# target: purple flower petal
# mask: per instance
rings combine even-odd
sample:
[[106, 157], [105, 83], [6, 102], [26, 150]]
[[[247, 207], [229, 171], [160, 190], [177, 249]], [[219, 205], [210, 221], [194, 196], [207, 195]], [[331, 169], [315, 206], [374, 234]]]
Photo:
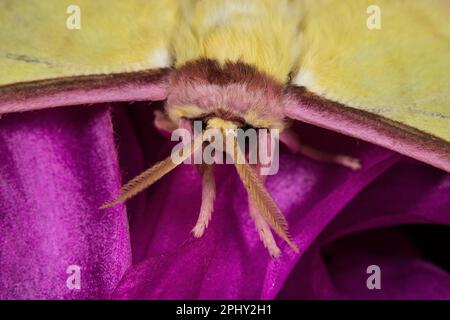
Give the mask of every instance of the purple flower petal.
[[[120, 187], [120, 179], [110, 114], [108, 107], [85, 108], [78, 107], [5, 115], [0, 122], [0, 298], [6, 299], [50, 299], [73, 298], [81, 299], [106, 297], [114, 288], [131, 262], [129, 234], [124, 205], [107, 210], [98, 210], [102, 202], [111, 198]], [[81, 267], [81, 288], [70, 290], [65, 283], [70, 275], [65, 272], [71, 264]]]
[[[310, 249], [305, 257], [291, 274], [286, 284], [278, 295], [278, 299], [422, 299], [450, 299], [450, 277], [446, 272], [424, 260], [408, 238], [403, 230], [399, 229], [379, 230], [356, 234], [336, 241], [326, 246], [316, 246]], [[380, 268], [379, 289], [367, 286], [367, 280], [374, 271], [367, 271], [368, 267], [374, 265]]]

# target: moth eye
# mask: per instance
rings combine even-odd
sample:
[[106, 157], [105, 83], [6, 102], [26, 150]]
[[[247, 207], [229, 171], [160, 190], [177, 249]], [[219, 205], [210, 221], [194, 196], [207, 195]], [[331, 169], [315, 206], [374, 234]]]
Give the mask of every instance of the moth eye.
[[250, 129], [254, 129], [256, 130], [259, 128], [256, 128], [251, 125], [247, 123], [245, 123], [241, 126], [239, 127], [241, 128], [245, 131]]
[[202, 125], [202, 130], [206, 130], [207, 128], [207, 121], [204, 120], [206, 119], [201, 119]]

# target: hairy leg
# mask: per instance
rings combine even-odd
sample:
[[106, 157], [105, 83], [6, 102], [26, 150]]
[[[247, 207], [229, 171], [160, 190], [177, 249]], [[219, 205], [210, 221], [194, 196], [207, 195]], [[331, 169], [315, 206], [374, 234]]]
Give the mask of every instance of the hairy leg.
[[280, 141], [284, 143], [292, 152], [302, 154], [312, 159], [324, 162], [335, 163], [349, 168], [353, 170], [359, 170], [361, 167], [361, 163], [359, 159], [351, 157], [346, 155], [338, 154], [334, 154], [323, 152], [305, 144], [302, 144], [296, 132], [292, 129], [287, 129], [280, 134]]
[[201, 164], [202, 184], [202, 194], [201, 207], [199, 215], [197, 222], [195, 226], [192, 230], [193, 235], [198, 238], [202, 236], [211, 219], [212, 213], [214, 206], [214, 202], [216, 194], [216, 190], [213, 169], [213, 165]]
[[170, 134], [173, 130], [177, 129], [177, 125], [173, 123], [171, 119], [169, 119], [167, 115], [163, 112], [159, 110], [155, 110], [154, 113], [155, 117], [154, 120], [154, 124], [157, 129], [162, 133], [165, 135], [170, 135]]

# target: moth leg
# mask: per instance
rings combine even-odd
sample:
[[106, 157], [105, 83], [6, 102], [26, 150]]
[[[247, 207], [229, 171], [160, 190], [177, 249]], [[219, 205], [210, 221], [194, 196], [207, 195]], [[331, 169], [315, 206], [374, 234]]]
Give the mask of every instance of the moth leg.
[[200, 168], [202, 176], [202, 195], [201, 206], [199, 216], [197, 222], [195, 226], [192, 230], [193, 235], [198, 238], [202, 236], [211, 219], [212, 213], [214, 206], [214, 202], [216, 194], [216, 189], [213, 170], [213, 165], [201, 164]]
[[249, 211], [257, 229], [260, 238], [264, 245], [267, 249], [272, 257], [275, 258], [279, 257], [281, 252], [276, 243], [274, 237], [272, 233], [269, 225], [266, 221], [264, 217], [260, 212], [258, 206], [249, 198]]
[[155, 110], [154, 113], [155, 118], [154, 119], [154, 124], [156, 128], [160, 131], [165, 134], [170, 134], [173, 130], [177, 129], [177, 125], [163, 112], [159, 110]]
[[347, 167], [353, 170], [359, 170], [361, 167], [361, 162], [359, 159], [351, 157], [346, 155], [338, 154], [334, 154], [321, 151], [310, 146], [302, 143], [299, 138], [295, 131], [291, 129], [287, 129], [280, 134], [280, 141], [284, 143], [292, 152], [302, 154], [312, 159], [323, 162], [334, 163]]

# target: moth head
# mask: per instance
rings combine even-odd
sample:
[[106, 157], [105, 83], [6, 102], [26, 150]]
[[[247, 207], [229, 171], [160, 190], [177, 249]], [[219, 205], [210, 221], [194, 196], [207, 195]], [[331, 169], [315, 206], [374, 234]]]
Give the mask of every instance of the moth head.
[[201, 59], [187, 63], [173, 71], [170, 75], [168, 87], [169, 91], [165, 108], [168, 115], [175, 124], [182, 118], [191, 119], [202, 119], [214, 117], [243, 124], [244, 126], [256, 128], [281, 129], [285, 128], [285, 111], [288, 100], [283, 84], [279, 83], [267, 75], [259, 71], [255, 67], [239, 62], [232, 62], [220, 63], [213, 60]]
[[[265, 106], [256, 107], [252, 106], [235, 110], [228, 106], [219, 106], [211, 105], [207, 107], [199, 106], [192, 104], [178, 105], [180, 104], [167, 104], [165, 109], [168, 116], [175, 126], [183, 119], [196, 120], [201, 120], [206, 123], [209, 119], [217, 119], [234, 123], [238, 128], [252, 128], [277, 129], [281, 131], [287, 126], [287, 121], [282, 117], [267, 110]], [[217, 124], [217, 120], [212, 121]]]

